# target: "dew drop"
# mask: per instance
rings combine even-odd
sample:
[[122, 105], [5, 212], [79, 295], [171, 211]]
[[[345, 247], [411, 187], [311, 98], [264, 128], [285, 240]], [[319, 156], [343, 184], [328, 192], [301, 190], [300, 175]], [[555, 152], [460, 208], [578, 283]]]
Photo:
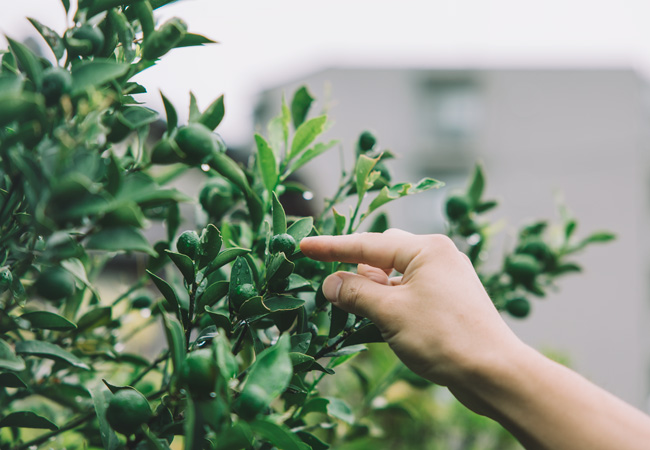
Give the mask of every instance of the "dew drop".
[[309, 191], [305, 191], [302, 196], [306, 200], [311, 200], [315, 197], [314, 196], [313, 192]]
[[201, 170], [205, 171], [203, 172], [208, 172], [210, 170], [210, 166], [207, 164], [202, 164], [201, 166]]

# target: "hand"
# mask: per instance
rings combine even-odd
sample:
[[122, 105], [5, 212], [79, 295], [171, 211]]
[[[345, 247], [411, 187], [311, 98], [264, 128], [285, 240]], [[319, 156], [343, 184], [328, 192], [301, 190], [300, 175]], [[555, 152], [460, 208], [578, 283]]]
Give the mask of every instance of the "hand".
[[[469, 259], [457, 249], [450, 239], [442, 235], [416, 235], [400, 230], [392, 229], [382, 233], [366, 233], [343, 236], [325, 236], [306, 238], [301, 241], [301, 250], [308, 257], [323, 261], [336, 261], [359, 264], [357, 273], [338, 272], [326, 278], [323, 289], [326, 298], [343, 310], [370, 318], [377, 325], [386, 341], [402, 361], [413, 371], [438, 384], [453, 385], [480, 368], [482, 364], [490, 364], [491, 358], [503, 349], [520, 343], [504, 322], [485, 291]], [[401, 273], [402, 277], [388, 278], [393, 269]]]

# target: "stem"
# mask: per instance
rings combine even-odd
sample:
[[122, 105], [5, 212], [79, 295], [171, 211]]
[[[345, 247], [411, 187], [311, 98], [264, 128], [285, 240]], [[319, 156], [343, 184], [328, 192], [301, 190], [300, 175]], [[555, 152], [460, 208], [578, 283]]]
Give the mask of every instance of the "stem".
[[143, 379], [150, 371], [157, 367], [157, 365], [166, 360], [169, 356], [169, 349], [160, 356], [155, 360], [145, 369], [132, 380], [129, 382], [129, 386], [133, 386]]
[[81, 425], [96, 416], [94, 410], [67, 423], [67, 424], [56, 430], [51, 431], [19, 446], [14, 448], [14, 450], [26, 450], [33, 446], [38, 446], [46, 442], [51, 438], [71, 429], [75, 428]]

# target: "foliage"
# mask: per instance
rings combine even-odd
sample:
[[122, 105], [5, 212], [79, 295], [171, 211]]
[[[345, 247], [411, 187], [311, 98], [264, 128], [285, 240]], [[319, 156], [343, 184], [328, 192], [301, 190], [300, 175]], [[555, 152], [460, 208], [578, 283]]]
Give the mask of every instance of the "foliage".
[[[299, 252], [298, 242], [308, 235], [354, 233], [375, 210], [396, 199], [442, 186], [429, 177], [416, 183], [393, 183], [387, 166], [392, 154], [380, 148], [372, 133], [362, 132], [353, 166], [343, 171], [339, 187], [319, 217], [286, 216], [282, 200], [285, 193], [306, 191], [289, 176], [339, 142], [321, 140], [329, 124], [327, 116], [310, 114], [314, 98], [304, 86], [270, 123], [265, 135], [255, 134], [256, 149], [250, 165], [243, 165], [232, 159], [216, 130], [225, 114], [223, 95], [201, 112], [191, 95], [189, 124], [180, 124], [173, 104], [163, 94], [167, 129], [159, 139], [150, 132], [159, 115], [136, 100], [147, 88], [130, 80], [174, 48], [213, 43], [210, 39], [191, 33], [179, 17], [157, 24], [153, 12], [170, 0], [80, 0], [76, 11], [64, 0], [63, 6], [74, 19], [63, 36], [30, 18], [53, 52], [48, 60], [12, 38], [2, 57], [0, 77], [0, 379], [0, 449], [35, 449], [44, 444], [69, 448], [166, 448], [182, 439], [186, 448], [326, 449], [329, 432], [339, 426], [355, 427], [357, 417], [342, 395], [321, 396], [318, 383], [382, 337], [370, 321], [342, 312], [325, 301], [320, 287], [324, 277], [345, 265], [309, 261]], [[588, 244], [612, 238], [602, 233], [577, 242], [573, 239], [575, 221], [565, 223], [565, 239], [558, 248], [545, 242], [542, 223], [523, 229], [517, 247], [497, 274], [480, 273], [501, 309], [515, 296], [540, 295], [555, 277], [580, 268], [564, 259]], [[476, 218], [497, 203], [482, 201], [483, 173], [478, 166], [460, 211], [452, 212], [450, 234], [464, 240], [470, 256], [479, 269], [490, 227]], [[201, 174], [204, 185], [198, 200], [207, 218], [197, 229], [181, 232], [180, 203], [194, 200], [169, 185], [189, 169]], [[125, 261], [125, 256], [137, 260], [136, 280], [119, 296], [107, 299], [97, 282], [113, 261]], [[167, 346], [158, 355], [138, 354], [120, 351], [134, 334], [162, 325]], [[142, 232], [155, 222], [163, 223], [166, 236], [152, 244]], [[389, 224], [383, 212], [366, 228], [383, 232]], [[334, 206], [347, 199], [355, 201], [349, 217], [339, 213]], [[129, 331], [134, 310], [153, 314]], [[344, 441], [351, 443], [362, 436], [350, 433]]]

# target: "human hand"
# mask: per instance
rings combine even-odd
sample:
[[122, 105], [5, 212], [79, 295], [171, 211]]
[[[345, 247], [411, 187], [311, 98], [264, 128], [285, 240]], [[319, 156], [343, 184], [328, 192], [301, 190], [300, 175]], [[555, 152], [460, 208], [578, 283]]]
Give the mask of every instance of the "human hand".
[[[485, 291], [469, 259], [445, 235], [416, 235], [400, 230], [392, 229], [382, 233], [366, 233], [343, 236], [323, 236], [306, 238], [301, 241], [301, 250], [308, 257], [323, 261], [337, 261], [358, 264], [357, 274], [346, 272], [337, 272], [326, 279], [323, 288], [326, 298], [343, 310], [369, 318], [377, 325], [385, 340], [397, 355], [411, 370], [436, 383], [444, 385], [461, 385], [502, 351], [517, 346], [520, 342], [505, 324]], [[403, 276], [389, 278], [394, 268]]]

